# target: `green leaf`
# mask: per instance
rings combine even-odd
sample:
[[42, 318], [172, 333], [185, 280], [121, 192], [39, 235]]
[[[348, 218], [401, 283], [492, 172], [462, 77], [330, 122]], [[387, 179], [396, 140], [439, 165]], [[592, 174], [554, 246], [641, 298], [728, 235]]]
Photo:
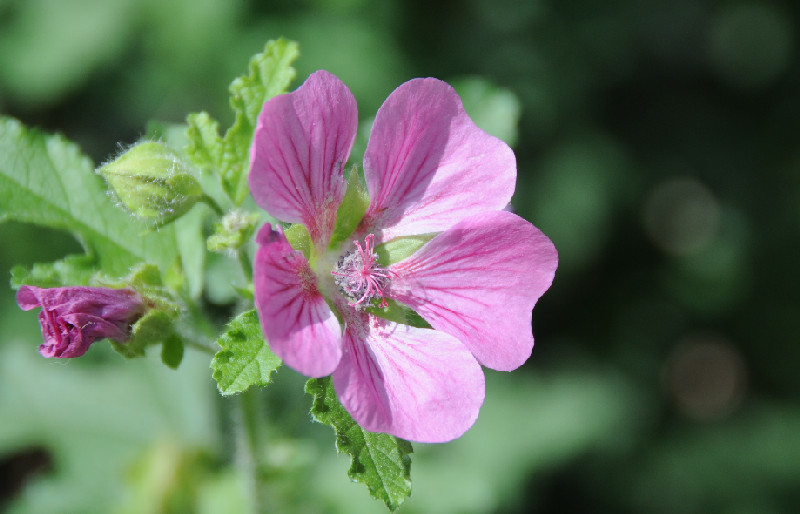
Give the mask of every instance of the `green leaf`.
[[281, 39], [267, 42], [264, 52], [252, 56], [249, 66], [249, 74], [237, 78], [230, 85], [230, 104], [235, 116], [233, 124], [221, 138], [217, 123], [205, 112], [189, 115], [187, 134], [190, 142], [186, 151], [198, 166], [215, 170], [220, 177], [223, 188], [234, 205], [239, 207], [248, 194], [247, 177], [249, 150], [259, 113], [265, 101], [286, 91], [295, 74], [292, 64], [299, 54], [297, 43]]
[[271, 373], [281, 365], [281, 360], [271, 352], [264, 338], [257, 314], [254, 309], [243, 313], [231, 320], [225, 333], [219, 338], [217, 342], [221, 348], [212, 361], [213, 377], [217, 382], [218, 389], [222, 395], [229, 395], [242, 392], [248, 389], [251, 385], [264, 386], [268, 385], [271, 379]]
[[[0, 221], [13, 220], [73, 231], [86, 250], [85, 262], [79, 259], [62, 261], [63, 273], [51, 274], [54, 280], [71, 276], [72, 271], [63, 266], [71, 266], [80, 261], [79, 271], [85, 272], [89, 261], [93, 267], [111, 276], [124, 276], [134, 264], [144, 261], [154, 263], [165, 273], [178, 261], [174, 230], [169, 226], [153, 232], [119, 208], [110, 200], [101, 178], [95, 175], [93, 166], [89, 159], [80, 153], [78, 147], [59, 136], [51, 136], [27, 129], [16, 120], [0, 116]], [[44, 267], [30, 274], [40, 275]], [[52, 269], [57, 271], [57, 263]]]
[[203, 205], [197, 205], [185, 215], [174, 221], [176, 243], [180, 251], [181, 266], [183, 271], [182, 275], [185, 280], [185, 289], [191, 298], [199, 298], [202, 293], [204, 284], [205, 244], [203, 233], [203, 224], [209, 209]]
[[387, 434], [368, 432], [357, 425], [339, 402], [329, 377], [308, 380], [305, 387], [306, 392], [313, 396], [312, 415], [316, 421], [333, 427], [336, 433], [336, 446], [338, 451], [351, 455], [351, 464], [348, 474], [352, 480], [366, 485], [374, 498], [382, 500], [391, 511], [396, 511], [411, 493], [410, 467], [411, 463], [410, 455], [413, 451], [411, 443]]

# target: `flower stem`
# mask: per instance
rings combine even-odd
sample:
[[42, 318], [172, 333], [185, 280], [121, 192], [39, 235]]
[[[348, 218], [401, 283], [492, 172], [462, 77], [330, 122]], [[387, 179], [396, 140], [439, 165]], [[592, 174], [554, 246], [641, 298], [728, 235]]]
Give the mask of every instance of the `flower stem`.
[[202, 194], [201, 200], [211, 207], [215, 212], [218, 216], [222, 217], [225, 213], [218, 203], [210, 196], [206, 194]]
[[248, 284], [252, 283], [253, 277], [253, 272], [252, 265], [247, 255], [247, 252], [242, 249], [237, 250], [238, 258], [244, 274], [246, 280]]
[[214, 355], [217, 353], [218, 348], [207, 344], [201, 341], [185, 338], [184, 341], [185, 346], [196, 349], [209, 354]]
[[246, 481], [246, 487], [253, 513], [268, 512], [266, 489], [263, 479], [263, 474], [259, 472], [258, 465], [259, 458], [263, 456], [265, 441], [263, 417], [260, 408], [260, 393], [258, 389], [252, 387], [238, 396], [237, 455], [236, 461], [242, 475]]

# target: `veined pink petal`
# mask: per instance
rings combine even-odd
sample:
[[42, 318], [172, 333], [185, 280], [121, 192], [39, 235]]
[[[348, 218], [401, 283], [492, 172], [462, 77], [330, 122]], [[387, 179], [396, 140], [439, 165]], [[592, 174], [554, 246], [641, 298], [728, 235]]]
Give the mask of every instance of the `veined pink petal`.
[[347, 87], [335, 76], [325, 71], [316, 71], [295, 92], [274, 97], [266, 102], [259, 116], [254, 140], [251, 147], [249, 182], [251, 193], [259, 206], [281, 221], [302, 223], [306, 225], [314, 242], [323, 244], [328, 241], [335, 225], [335, 214], [344, 194], [345, 184], [342, 171], [350, 152], [357, 130], [357, 109], [355, 99]]
[[312, 377], [321, 377], [331, 374], [338, 364], [342, 354], [340, 326], [335, 316], [317, 288], [316, 279], [301, 251], [293, 250], [280, 229], [274, 230], [267, 224], [260, 229], [257, 238], [258, 247], [254, 268], [255, 302], [263, 330], [271, 349], [288, 365], [303, 374]]
[[484, 376], [479, 364], [467, 349], [454, 338], [442, 332], [402, 325], [361, 313], [356, 313], [358, 321], [349, 322], [345, 334], [345, 349], [340, 365], [332, 375], [337, 396], [356, 422], [366, 430], [391, 434], [401, 438], [422, 442], [444, 442], [457, 438], [473, 425], [484, 399]]
[[464, 344], [484, 366], [499, 370], [512, 370], [524, 363], [531, 354], [533, 339], [531, 328], [532, 310], [537, 300], [551, 285], [557, 265], [557, 253], [551, 241], [532, 224], [509, 212], [497, 211], [467, 218], [435, 237], [412, 256], [390, 267], [396, 275], [391, 284], [390, 296], [415, 310], [436, 329], [452, 335]]
[[460, 98], [452, 87], [439, 80], [429, 78], [411, 80], [398, 87], [388, 98], [378, 112], [373, 126], [364, 159], [364, 173], [371, 201], [361, 227], [362, 232], [381, 233], [379, 240], [386, 241], [397, 236], [441, 232], [467, 216], [484, 211], [502, 209], [508, 204], [515, 188], [516, 162], [512, 150], [503, 142], [479, 129], [464, 111]]

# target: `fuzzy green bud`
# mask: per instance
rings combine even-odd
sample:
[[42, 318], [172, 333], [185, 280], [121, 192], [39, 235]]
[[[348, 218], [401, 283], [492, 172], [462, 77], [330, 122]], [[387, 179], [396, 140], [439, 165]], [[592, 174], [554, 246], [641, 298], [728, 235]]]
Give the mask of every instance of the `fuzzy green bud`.
[[258, 222], [258, 214], [252, 213], [236, 209], [226, 214], [214, 227], [215, 231], [207, 240], [207, 248], [212, 251], [221, 253], [235, 251], [248, 241], [252, 235]]
[[201, 186], [189, 170], [188, 166], [176, 153], [161, 142], [147, 141], [138, 143], [112, 161], [105, 164], [98, 169], [97, 173], [103, 176], [119, 201], [137, 217], [158, 225], [166, 224], [187, 212], [203, 195]]

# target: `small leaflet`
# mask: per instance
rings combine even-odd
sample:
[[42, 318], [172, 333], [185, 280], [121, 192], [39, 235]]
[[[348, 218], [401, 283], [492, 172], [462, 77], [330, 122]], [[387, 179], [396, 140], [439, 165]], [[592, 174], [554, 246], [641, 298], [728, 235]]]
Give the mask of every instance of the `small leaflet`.
[[298, 45], [294, 42], [281, 39], [267, 42], [264, 52], [252, 56], [249, 66], [249, 73], [235, 79], [230, 86], [230, 103], [234, 113], [234, 123], [223, 136], [219, 136], [219, 124], [205, 112], [190, 114], [187, 119], [188, 126], [187, 133], [189, 141], [187, 153], [196, 165], [204, 169], [212, 169], [219, 177], [222, 187], [234, 206], [239, 206], [248, 195], [247, 176], [249, 149], [255, 129], [258, 115], [265, 101], [279, 94], [284, 93], [295, 76], [295, 70], [291, 65], [299, 54]]
[[256, 311], [249, 310], [236, 317], [228, 324], [227, 329], [220, 337], [217, 342], [221, 348], [217, 353], [211, 363], [211, 367], [219, 392], [225, 396], [243, 392], [253, 385], [262, 386], [268, 385], [271, 379], [271, 375], [281, 364], [281, 360], [271, 352], [263, 335]]

